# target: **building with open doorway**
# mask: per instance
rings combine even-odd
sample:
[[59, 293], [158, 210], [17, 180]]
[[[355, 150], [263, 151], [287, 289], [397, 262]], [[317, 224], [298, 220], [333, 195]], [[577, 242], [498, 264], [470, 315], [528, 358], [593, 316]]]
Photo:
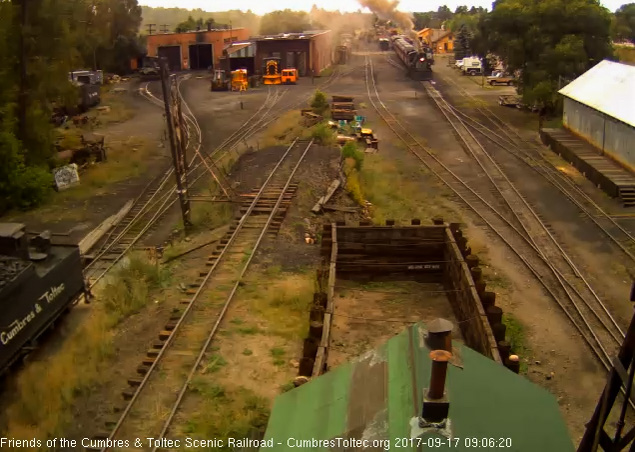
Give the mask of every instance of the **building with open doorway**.
[[259, 36], [251, 39], [256, 45], [254, 64], [255, 70], [261, 72], [264, 59], [271, 57], [280, 58], [281, 68], [297, 68], [299, 76], [309, 76], [313, 74], [317, 75], [332, 64], [333, 54], [332, 41], [332, 34], [330, 30], [317, 30], [298, 33], [287, 33], [269, 36]]
[[174, 71], [191, 69], [195, 70], [204, 69], [212, 69], [218, 65], [223, 54], [223, 49], [234, 41], [245, 41], [249, 36], [249, 31], [244, 28], [235, 28], [233, 29], [212, 29], [179, 33], [160, 33], [147, 36], [147, 56], [152, 57], [166, 57], [169, 63], [170, 70]]

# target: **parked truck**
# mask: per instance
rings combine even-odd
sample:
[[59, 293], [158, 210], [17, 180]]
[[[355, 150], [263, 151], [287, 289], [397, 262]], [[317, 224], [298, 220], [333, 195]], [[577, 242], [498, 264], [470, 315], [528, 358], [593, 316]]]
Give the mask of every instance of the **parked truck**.
[[480, 58], [476, 57], [467, 57], [463, 59], [463, 63], [460, 67], [463, 75], [481, 75], [483, 70], [483, 66]]
[[515, 84], [517, 80], [513, 77], [504, 75], [503, 72], [496, 72], [491, 76], [487, 78], [487, 83], [492, 86], [497, 85], [505, 85], [510, 86]]

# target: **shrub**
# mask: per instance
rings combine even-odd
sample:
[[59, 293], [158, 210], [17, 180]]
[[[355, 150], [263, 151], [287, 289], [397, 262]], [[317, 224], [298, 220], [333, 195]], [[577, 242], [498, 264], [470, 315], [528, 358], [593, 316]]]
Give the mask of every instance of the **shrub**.
[[328, 103], [326, 97], [326, 95], [322, 92], [316, 89], [316, 91], [310, 105], [313, 109], [314, 113], [322, 115], [326, 111], [328, 107]]
[[53, 179], [52, 175], [45, 167], [33, 166], [25, 166], [24, 155], [20, 149], [20, 143], [10, 132], [0, 132], [0, 168], [0, 214], [12, 208], [26, 209], [38, 205], [45, 199], [52, 189]]
[[132, 313], [136, 312], [148, 303], [150, 291], [165, 287], [169, 279], [169, 273], [159, 266], [151, 263], [137, 255], [132, 255], [129, 259], [128, 264], [118, 269], [114, 279], [108, 283], [103, 292], [103, 304], [111, 318], [111, 322], [115, 324]]
[[342, 148], [341, 153], [343, 159], [352, 158], [355, 162], [355, 168], [359, 171], [361, 171], [364, 156], [363, 152], [359, 150], [355, 142], [348, 141]]
[[328, 125], [324, 123], [320, 123], [314, 128], [311, 134], [312, 137], [315, 141], [318, 144], [326, 146], [333, 144], [334, 140], [334, 135], [332, 129]]

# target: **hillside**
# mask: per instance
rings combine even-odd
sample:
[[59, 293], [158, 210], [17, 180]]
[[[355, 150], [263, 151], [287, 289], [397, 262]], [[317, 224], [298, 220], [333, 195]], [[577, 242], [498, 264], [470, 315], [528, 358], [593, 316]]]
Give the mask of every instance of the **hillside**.
[[154, 24], [153, 30], [159, 31], [162, 25], [166, 24], [169, 31], [173, 31], [178, 24], [187, 20], [189, 15], [195, 19], [202, 18], [204, 21], [211, 18], [218, 24], [231, 24], [232, 27], [244, 27], [248, 29], [253, 33], [257, 33], [259, 27], [260, 17], [253, 13], [234, 10], [219, 12], [208, 12], [201, 9], [190, 10], [182, 8], [155, 8], [146, 6], [142, 6], [142, 22], [140, 30], [141, 34], [146, 34], [148, 29], [147, 24]]

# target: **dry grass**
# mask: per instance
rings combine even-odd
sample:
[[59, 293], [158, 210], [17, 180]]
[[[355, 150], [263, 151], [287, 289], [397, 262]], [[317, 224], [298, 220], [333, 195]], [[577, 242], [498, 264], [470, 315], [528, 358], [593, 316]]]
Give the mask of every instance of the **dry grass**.
[[125, 317], [144, 306], [151, 298], [151, 293], [157, 290], [168, 281], [166, 273], [138, 256], [132, 256], [128, 266], [119, 270], [107, 285], [98, 292], [98, 300], [85, 315], [78, 327], [63, 339], [58, 352], [44, 359], [30, 363], [16, 375], [13, 391], [13, 399], [5, 409], [6, 425], [6, 436], [23, 439], [34, 438], [44, 439], [62, 435], [73, 415], [73, 404], [76, 397], [88, 391], [99, 380], [101, 371], [109, 365], [112, 354], [113, 327]]
[[95, 116], [101, 125], [106, 125], [123, 122], [131, 119], [134, 115], [134, 111], [127, 106], [122, 98], [123, 94], [116, 93], [109, 87], [103, 87], [101, 94], [101, 101], [100, 106], [107, 106], [109, 107], [108, 111], [94, 109], [90, 111], [90, 116]]
[[[283, 273], [276, 266], [266, 276], [262, 274], [253, 274], [241, 290], [241, 298], [250, 300], [250, 308], [253, 314], [264, 322], [260, 329], [266, 334], [279, 336], [288, 339], [302, 339], [308, 329], [309, 316], [308, 312], [314, 291], [314, 275], [309, 273], [304, 274], [288, 273]], [[251, 326], [240, 325], [244, 329]], [[262, 281], [268, 281], [264, 285]]]
[[270, 125], [267, 128], [263, 133], [258, 140], [259, 147], [262, 148], [288, 143], [297, 136], [306, 135], [308, 130], [301, 122], [300, 110], [293, 110], [284, 114]]
[[629, 47], [625, 46], [615, 45], [614, 48], [615, 53], [618, 58], [620, 62], [632, 65], [635, 65], [635, 47]]
[[397, 221], [408, 221], [413, 218], [419, 218], [424, 221], [438, 215], [460, 221], [460, 217], [448, 204], [444, 198], [449, 193], [445, 187], [433, 179], [428, 182], [429, 187], [424, 187], [420, 181], [428, 173], [419, 166], [408, 166], [396, 160], [386, 158], [380, 154], [365, 155], [363, 170], [361, 172], [361, 188], [366, 197], [373, 205], [373, 221], [378, 224], [384, 223], [386, 219], [393, 219]]

